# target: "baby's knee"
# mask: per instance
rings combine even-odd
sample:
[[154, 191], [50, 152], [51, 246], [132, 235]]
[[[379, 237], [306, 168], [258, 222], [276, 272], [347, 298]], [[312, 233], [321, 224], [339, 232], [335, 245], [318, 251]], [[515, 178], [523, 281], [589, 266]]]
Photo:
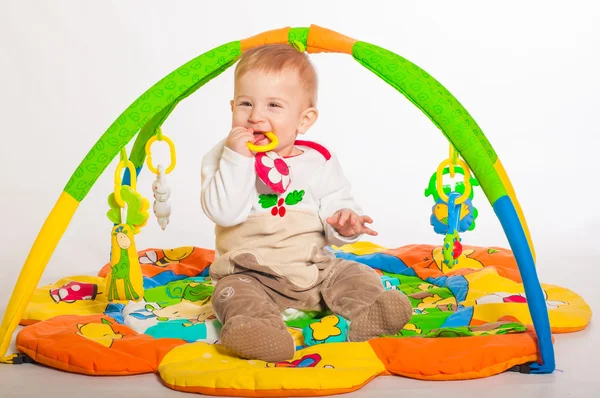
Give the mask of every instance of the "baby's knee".
[[212, 304], [218, 318], [222, 320], [222, 316], [230, 310], [235, 310], [236, 313], [240, 311], [243, 307], [235, 304], [238, 302], [236, 294], [239, 296], [239, 292], [235, 291], [237, 287], [234, 279], [228, 276], [218, 281], [213, 292]]
[[220, 279], [217, 283], [213, 292], [213, 303], [222, 303], [227, 301], [235, 295], [235, 284], [232, 278], [226, 277], [227, 278]]
[[347, 274], [352, 274], [354, 280], [358, 280], [364, 285], [370, 285], [378, 291], [382, 291], [384, 290], [382, 282], [381, 277], [374, 268], [371, 267], [366, 264], [357, 262], [352, 262], [345, 272]]

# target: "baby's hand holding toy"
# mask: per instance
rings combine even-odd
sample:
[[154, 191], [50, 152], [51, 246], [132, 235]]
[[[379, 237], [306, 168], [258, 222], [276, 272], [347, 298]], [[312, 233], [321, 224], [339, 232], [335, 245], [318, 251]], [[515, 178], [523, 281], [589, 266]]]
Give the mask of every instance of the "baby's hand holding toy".
[[254, 142], [254, 131], [252, 128], [246, 129], [245, 127], [241, 127], [233, 127], [228, 136], [225, 145], [232, 150], [244, 156], [248, 157], [252, 157], [253, 155], [248, 147], [247, 143], [251, 143]]
[[373, 236], [378, 236], [377, 232], [365, 226], [364, 223], [373, 223], [371, 217], [365, 215], [361, 216], [349, 209], [342, 209], [337, 211], [330, 217], [328, 217], [326, 221], [335, 228], [338, 233], [342, 236], [348, 237], [355, 236], [359, 234], [365, 234]]

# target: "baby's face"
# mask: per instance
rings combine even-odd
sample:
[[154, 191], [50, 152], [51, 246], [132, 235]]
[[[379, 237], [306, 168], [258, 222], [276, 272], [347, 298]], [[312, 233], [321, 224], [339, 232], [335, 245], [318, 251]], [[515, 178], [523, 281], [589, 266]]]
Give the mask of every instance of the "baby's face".
[[282, 156], [287, 156], [292, 153], [295, 140], [298, 133], [303, 134], [306, 130], [303, 122], [305, 112], [309, 107], [309, 101], [308, 96], [296, 72], [286, 69], [280, 72], [268, 74], [257, 70], [250, 70], [235, 82], [235, 95], [232, 101], [232, 127], [240, 126], [253, 129], [257, 140], [255, 145], [265, 145], [269, 143], [269, 139], [265, 137], [263, 133], [271, 131], [278, 137], [279, 143], [275, 151]]

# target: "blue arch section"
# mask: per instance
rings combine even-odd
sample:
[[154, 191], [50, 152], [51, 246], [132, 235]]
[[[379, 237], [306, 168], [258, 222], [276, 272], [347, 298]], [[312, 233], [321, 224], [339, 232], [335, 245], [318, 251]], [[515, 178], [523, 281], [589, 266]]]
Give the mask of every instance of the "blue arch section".
[[522, 278], [528, 305], [538, 339], [543, 364], [535, 363], [531, 365], [532, 373], [552, 373], [555, 369], [555, 358], [551, 335], [551, 331], [546, 302], [536, 270], [532, 254], [524, 231], [515, 208], [509, 196], [503, 196], [493, 204], [493, 208], [504, 230], [516, 260]]

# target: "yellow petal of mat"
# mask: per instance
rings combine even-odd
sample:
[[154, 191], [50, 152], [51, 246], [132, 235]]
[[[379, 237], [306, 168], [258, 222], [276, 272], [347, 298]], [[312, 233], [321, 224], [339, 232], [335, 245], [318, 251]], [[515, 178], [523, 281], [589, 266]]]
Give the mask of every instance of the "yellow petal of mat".
[[[532, 320], [527, 303], [523, 285], [499, 276], [496, 269], [490, 267], [465, 276], [469, 286], [469, 290], [465, 301], [458, 303], [467, 307], [472, 305], [474, 309], [473, 319], [479, 322], [492, 323], [507, 317], [512, 317], [526, 325], [532, 324]], [[592, 311], [588, 304], [577, 294], [567, 289], [558, 286], [547, 284], [541, 284], [545, 299], [552, 331], [556, 333], [571, 332], [584, 329], [590, 323]]]
[[385, 368], [368, 343], [332, 343], [305, 348], [297, 352], [292, 361], [273, 363], [256, 360], [243, 360], [235, 357], [220, 345], [211, 345], [204, 343], [195, 343], [175, 348], [165, 356], [158, 369], [161, 376], [167, 385], [175, 388], [182, 387], [189, 391], [202, 392], [202, 389], [245, 390], [263, 391], [274, 390], [340, 390], [362, 385], [372, 378], [384, 372]]

